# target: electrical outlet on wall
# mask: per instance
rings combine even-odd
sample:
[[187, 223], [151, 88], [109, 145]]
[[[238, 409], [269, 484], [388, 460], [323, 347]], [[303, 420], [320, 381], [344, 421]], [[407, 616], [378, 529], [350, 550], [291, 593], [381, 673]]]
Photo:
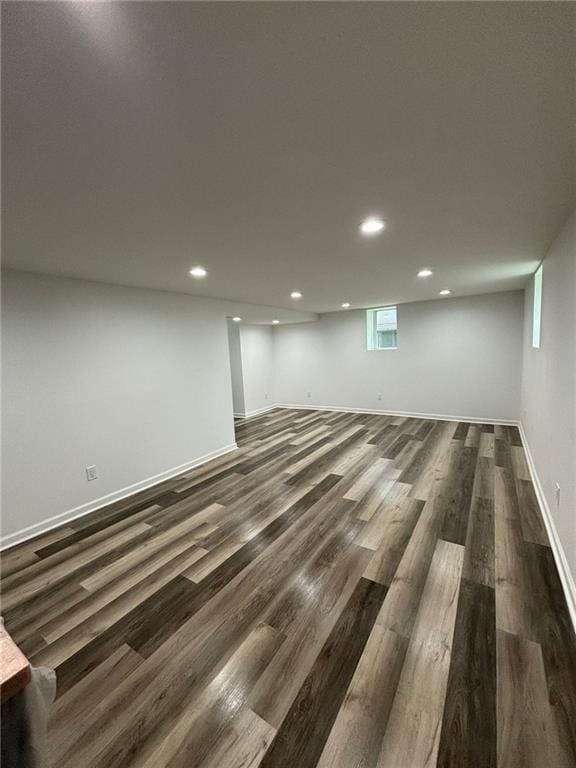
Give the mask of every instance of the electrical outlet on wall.
[[556, 504], [558, 507], [560, 506], [561, 490], [559, 483], [555, 483], [555, 496]]
[[94, 465], [90, 466], [89, 466], [85, 469], [87, 480], [90, 481], [96, 480], [98, 478], [97, 467]]
[[312, 397], [312, 395], [311, 391], [307, 391], [306, 395], [308, 399]]
[[377, 396], [377, 400], [382, 400], [382, 393], [378, 393]]

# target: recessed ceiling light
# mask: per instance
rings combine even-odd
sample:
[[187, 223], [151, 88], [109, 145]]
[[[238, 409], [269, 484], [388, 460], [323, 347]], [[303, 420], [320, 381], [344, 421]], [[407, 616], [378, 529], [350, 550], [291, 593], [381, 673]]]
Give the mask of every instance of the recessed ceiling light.
[[381, 219], [377, 217], [369, 217], [362, 222], [360, 226], [361, 231], [363, 235], [369, 236], [377, 234], [384, 230], [385, 226], [385, 222]]
[[272, 322], [272, 324], [276, 325], [279, 324], [280, 321], [278, 319], [274, 319]]
[[341, 306], [346, 309], [350, 307], [350, 303], [348, 302], [343, 302]]
[[189, 274], [197, 279], [201, 279], [207, 276], [207, 271], [203, 266], [198, 265], [190, 269]]
[[443, 296], [449, 295], [451, 294], [451, 290], [449, 289], [444, 289], [440, 291], [439, 294]]
[[291, 298], [296, 300], [302, 298], [303, 295], [302, 292], [298, 291], [294, 291], [290, 293]]
[[432, 276], [433, 272], [431, 269], [427, 268], [420, 270], [417, 274], [418, 277], [423, 278]]
[[241, 322], [242, 318], [240, 316], [236, 316], [232, 318], [233, 321], [237, 323]]

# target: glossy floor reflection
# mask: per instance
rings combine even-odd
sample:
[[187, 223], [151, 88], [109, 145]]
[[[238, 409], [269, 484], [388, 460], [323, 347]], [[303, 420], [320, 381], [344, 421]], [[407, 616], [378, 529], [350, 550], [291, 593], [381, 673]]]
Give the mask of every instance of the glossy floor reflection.
[[576, 765], [576, 644], [517, 428], [362, 414], [278, 409], [236, 425], [239, 450], [11, 550], [3, 559], [4, 611], [8, 628], [34, 663], [56, 667], [59, 693], [50, 728], [50, 764], [59, 768], [178, 767], [416, 768], [420, 766], [572, 768]]

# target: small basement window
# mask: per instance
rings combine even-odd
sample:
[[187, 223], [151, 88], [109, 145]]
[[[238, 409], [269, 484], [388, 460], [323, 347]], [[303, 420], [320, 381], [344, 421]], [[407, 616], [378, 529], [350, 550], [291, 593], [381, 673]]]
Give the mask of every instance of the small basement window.
[[384, 350], [397, 348], [397, 306], [378, 308], [367, 310], [367, 347], [368, 351]]
[[542, 263], [534, 274], [533, 293], [533, 312], [532, 335], [532, 348], [539, 348], [541, 339], [541, 325], [542, 303]]

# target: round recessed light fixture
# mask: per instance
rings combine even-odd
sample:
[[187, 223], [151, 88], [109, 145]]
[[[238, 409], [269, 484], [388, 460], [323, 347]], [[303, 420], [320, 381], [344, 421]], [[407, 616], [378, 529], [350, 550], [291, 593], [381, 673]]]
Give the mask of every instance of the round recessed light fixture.
[[381, 232], [385, 229], [386, 224], [383, 220], [377, 217], [369, 217], [364, 220], [360, 225], [360, 230], [363, 235], [367, 236], [371, 236], [377, 234]]
[[278, 325], [280, 321], [278, 319], [274, 319], [273, 321], [272, 319], [272, 324], [277, 325]]
[[442, 289], [439, 293], [439, 295], [444, 296], [450, 295], [451, 294], [451, 290], [449, 289]]
[[292, 299], [296, 300], [301, 299], [303, 295], [301, 291], [295, 290], [296, 291], [292, 291], [290, 295]]
[[203, 266], [198, 265], [188, 270], [191, 276], [197, 279], [201, 279], [207, 277], [207, 271]]
[[232, 318], [233, 322], [238, 323], [242, 321], [242, 318], [239, 316], [235, 316]]
[[349, 308], [351, 306], [349, 302], [345, 302], [340, 306], [345, 309]]
[[425, 268], [420, 270], [417, 274], [418, 277], [423, 278], [429, 277], [433, 275], [433, 271], [429, 268]]

